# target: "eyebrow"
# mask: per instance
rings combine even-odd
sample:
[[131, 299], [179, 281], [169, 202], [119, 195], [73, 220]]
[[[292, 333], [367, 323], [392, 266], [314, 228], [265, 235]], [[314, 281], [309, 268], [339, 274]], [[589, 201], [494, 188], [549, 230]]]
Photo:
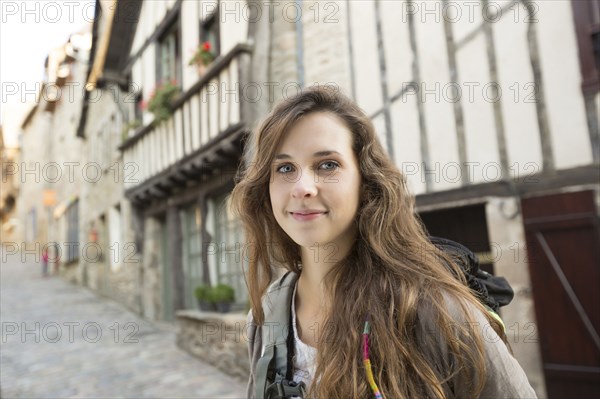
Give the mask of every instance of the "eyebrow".
[[[327, 156], [333, 154], [343, 155], [338, 152], [333, 150], [325, 150], [323, 151], [314, 152], [313, 157], [318, 157]], [[274, 159], [278, 160], [279, 159], [289, 159], [293, 158], [290, 155], [286, 154], [279, 154], [274, 157]]]

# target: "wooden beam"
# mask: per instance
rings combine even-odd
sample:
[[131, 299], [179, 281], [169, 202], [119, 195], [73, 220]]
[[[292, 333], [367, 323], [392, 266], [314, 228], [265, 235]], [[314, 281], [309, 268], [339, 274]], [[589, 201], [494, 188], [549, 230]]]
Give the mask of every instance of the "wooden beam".
[[184, 175], [183, 177], [180, 173], [176, 172], [175, 173], [171, 175], [168, 177], [168, 181], [173, 183], [174, 186], [179, 187], [184, 187], [186, 184], [186, 180]]
[[148, 195], [150, 197], [161, 199], [167, 198], [168, 196], [166, 192], [162, 190], [159, 190], [156, 186], [152, 186], [145, 191]]
[[598, 185], [600, 181], [600, 165], [596, 164], [565, 170], [558, 170], [551, 173], [541, 173], [521, 178], [517, 180], [507, 180], [471, 185], [452, 190], [416, 195], [416, 208], [434, 206], [439, 204], [463, 201], [493, 196], [500, 197], [506, 197], [511, 196], [524, 197], [538, 193], [555, 192], [561, 191], [570, 186]]

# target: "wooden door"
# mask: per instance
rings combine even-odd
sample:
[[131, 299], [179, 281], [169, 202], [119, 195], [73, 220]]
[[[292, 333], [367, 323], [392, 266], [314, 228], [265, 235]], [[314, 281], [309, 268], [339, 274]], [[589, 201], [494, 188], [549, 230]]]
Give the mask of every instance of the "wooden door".
[[593, 191], [581, 191], [532, 198], [522, 199], [522, 211], [526, 234], [528, 262], [530, 271], [548, 398], [600, 398], [600, 240], [597, 213]]

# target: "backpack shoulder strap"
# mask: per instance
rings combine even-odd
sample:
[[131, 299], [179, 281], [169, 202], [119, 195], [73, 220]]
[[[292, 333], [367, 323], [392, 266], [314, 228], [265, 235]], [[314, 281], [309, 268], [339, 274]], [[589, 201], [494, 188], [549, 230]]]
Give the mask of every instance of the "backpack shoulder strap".
[[303, 385], [296, 386], [288, 380], [288, 339], [290, 324], [291, 303], [293, 291], [298, 275], [290, 271], [270, 286], [262, 301], [265, 318], [261, 327], [262, 341], [262, 349], [261, 358], [257, 361], [255, 382], [256, 398], [272, 398], [292, 396], [303, 396]]

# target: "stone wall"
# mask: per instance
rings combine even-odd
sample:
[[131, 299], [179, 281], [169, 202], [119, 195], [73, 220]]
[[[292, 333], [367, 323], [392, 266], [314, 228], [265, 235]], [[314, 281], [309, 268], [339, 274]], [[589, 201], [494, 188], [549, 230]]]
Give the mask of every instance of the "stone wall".
[[141, 295], [142, 316], [152, 320], [160, 320], [164, 318], [165, 314], [163, 299], [165, 295], [161, 283], [163, 276], [162, 264], [160, 259], [163, 255], [161, 252], [160, 231], [160, 226], [158, 221], [154, 218], [150, 217], [146, 219], [144, 226], [144, 246], [140, 280], [142, 284], [140, 295]]
[[486, 210], [489, 237], [494, 258], [494, 267], [497, 275], [505, 277], [511, 285], [515, 293], [513, 301], [507, 306], [501, 309], [501, 315], [508, 331], [508, 340], [514, 355], [526, 372], [530, 382], [539, 397], [547, 397], [541, 359], [538, 334], [535, 317], [532, 290], [526, 256], [525, 234], [522, 216], [519, 211], [519, 198], [505, 198], [493, 197], [488, 199]]
[[189, 353], [230, 375], [246, 382], [249, 376], [248, 339], [246, 315], [242, 313], [231, 313], [225, 314], [193, 310], [177, 311], [177, 320], [179, 327], [177, 335], [177, 346]]

